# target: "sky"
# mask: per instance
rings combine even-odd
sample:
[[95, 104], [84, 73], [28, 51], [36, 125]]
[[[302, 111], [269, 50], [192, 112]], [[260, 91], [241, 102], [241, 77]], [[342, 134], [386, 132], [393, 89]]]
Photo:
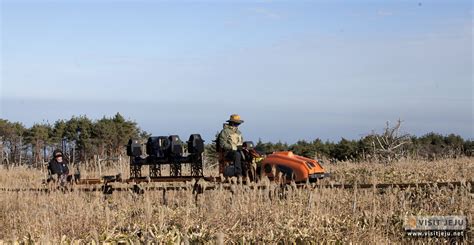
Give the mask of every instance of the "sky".
[[300, 139], [311, 140], [317, 138], [336, 141], [342, 138], [355, 139], [383, 129], [387, 121], [394, 123], [401, 118], [403, 132], [420, 135], [434, 131], [443, 134], [455, 133], [470, 139], [474, 138], [473, 83], [473, 18], [472, 2], [463, 0], [429, 1], [337, 1], [94, 1], [90, 0], [48, 1], [1, 0], [0, 36], [0, 118], [23, 123], [27, 126], [82, 115], [95, 119], [120, 113], [154, 135], [177, 134], [186, 139], [190, 133], [201, 133], [209, 143], [232, 113], [239, 113], [245, 122], [240, 128], [246, 140], [280, 141], [293, 143]]

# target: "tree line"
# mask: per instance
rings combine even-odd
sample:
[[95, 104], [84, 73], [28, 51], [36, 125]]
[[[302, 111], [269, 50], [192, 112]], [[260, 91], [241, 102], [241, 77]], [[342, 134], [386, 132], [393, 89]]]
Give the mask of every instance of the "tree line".
[[462, 156], [468, 156], [470, 157], [474, 155], [474, 140], [464, 140], [461, 136], [453, 134], [445, 135], [432, 132], [418, 137], [414, 135], [406, 134], [400, 135], [398, 131], [400, 127], [400, 122], [394, 127], [389, 127], [388, 123], [383, 133], [379, 134], [375, 133], [370, 134], [357, 140], [351, 140], [343, 138], [339, 142], [323, 141], [318, 138], [312, 141], [301, 140], [293, 144], [289, 144], [280, 142], [275, 143], [258, 141], [255, 150], [266, 153], [277, 151], [292, 151], [296, 154], [312, 158], [325, 159], [332, 161], [367, 161], [390, 162], [404, 158], [433, 160], [447, 158], [456, 158]]
[[[139, 128], [136, 122], [124, 118], [121, 114], [118, 113], [112, 117], [104, 117], [98, 120], [92, 120], [85, 116], [74, 116], [67, 120], [58, 120], [53, 123], [38, 123], [28, 128], [21, 123], [0, 119], [0, 160], [4, 163], [16, 164], [20, 163], [40, 163], [49, 160], [54, 149], [63, 149], [69, 158], [76, 162], [92, 160], [96, 155], [101, 158], [125, 156], [125, 146], [130, 138], [139, 138], [144, 141], [151, 135]], [[420, 137], [400, 132], [401, 120], [392, 127], [388, 123], [382, 133], [372, 133], [357, 140], [351, 140], [343, 138], [339, 142], [325, 141], [318, 138], [312, 141], [300, 140], [293, 144], [265, 142], [259, 140], [255, 146], [256, 150], [262, 153], [269, 153], [277, 151], [292, 151], [296, 154], [312, 158], [325, 159], [333, 161], [361, 161], [372, 160], [382, 162], [389, 162], [404, 158], [427, 159], [453, 158], [461, 156], [474, 156], [474, 140], [466, 140], [456, 134], [443, 135], [432, 132]], [[214, 159], [215, 143], [211, 143], [206, 146], [206, 158]]]
[[125, 119], [121, 114], [117, 113], [114, 117], [104, 117], [98, 120], [92, 120], [85, 116], [74, 116], [68, 120], [58, 120], [53, 123], [37, 123], [29, 128], [18, 122], [11, 122], [4, 119], [0, 119], [0, 142], [1, 156], [3, 163], [10, 163], [14, 164], [23, 163], [37, 163], [49, 160], [54, 149], [62, 149], [69, 159], [74, 158], [74, 161], [84, 161], [93, 159], [94, 156], [107, 157], [124, 155], [125, 151], [124, 147], [127, 143], [129, 138], [148, 137], [147, 133], [139, 128], [136, 122]]

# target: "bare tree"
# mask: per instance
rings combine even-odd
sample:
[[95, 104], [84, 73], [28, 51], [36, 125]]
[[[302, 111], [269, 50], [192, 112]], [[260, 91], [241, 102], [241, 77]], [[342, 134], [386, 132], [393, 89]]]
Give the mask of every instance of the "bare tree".
[[393, 161], [398, 160], [403, 157], [407, 154], [405, 145], [411, 144], [410, 135], [406, 133], [402, 133], [400, 130], [402, 122], [399, 118], [395, 126], [391, 127], [389, 122], [387, 121], [383, 134], [380, 135], [373, 132], [372, 135], [373, 142], [372, 143], [374, 155], [379, 160], [384, 162], [389, 163]]

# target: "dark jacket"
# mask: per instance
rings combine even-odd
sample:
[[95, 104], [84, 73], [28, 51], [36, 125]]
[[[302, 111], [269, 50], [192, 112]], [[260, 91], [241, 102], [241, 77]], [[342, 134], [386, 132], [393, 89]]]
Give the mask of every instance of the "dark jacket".
[[56, 159], [52, 159], [49, 163], [48, 166], [48, 170], [51, 176], [56, 174], [59, 175], [68, 175], [69, 171], [68, 166], [68, 162], [64, 159], [60, 164]]

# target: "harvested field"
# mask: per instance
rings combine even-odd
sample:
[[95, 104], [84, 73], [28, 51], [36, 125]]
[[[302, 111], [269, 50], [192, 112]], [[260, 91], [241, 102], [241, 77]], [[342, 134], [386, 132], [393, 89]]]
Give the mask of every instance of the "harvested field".
[[[191, 190], [162, 192], [146, 192], [142, 195], [119, 191], [107, 197], [101, 193], [65, 192], [58, 191], [47, 193], [23, 192], [2, 192], [0, 200], [0, 237], [2, 241], [67, 242], [82, 243], [91, 241], [104, 242], [180, 242], [184, 243], [203, 242], [247, 242], [284, 243], [301, 242], [371, 243], [446, 242], [447, 238], [408, 238], [403, 231], [404, 218], [408, 215], [465, 215], [472, 224], [474, 207], [471, 185], [452, 188], [441, 188], [437, 187], [377, 190], [373, 189], [337, 189], [319, 188], [311, 190], [290, 188], [282, 194], [278, 185], [269, 184], [270, 188], [263, 190], [251, 190], [237, 185], [232, 192], [224, 190], [207, 191], [196, 197]], [[323, 183], [403, 183], [416, 182], [470, 181], [474, 179], [474, 160], [466, 158], [432, 162], [416, 161], [401, 162], [386, 166], [378, 163], [344, 163], [324, 166], [334, 175]], [[0, 187], [39, 187], [44, 176], [39, 170], [18, 167], [0, 170]], [[472, 226], [462, 240], [455, 240], [468, 244], [472, 242]], [[116, 168], [105, 170], [111, 172], [118, 170]], [[89, 170], [90, 176], [98, 173]]]

